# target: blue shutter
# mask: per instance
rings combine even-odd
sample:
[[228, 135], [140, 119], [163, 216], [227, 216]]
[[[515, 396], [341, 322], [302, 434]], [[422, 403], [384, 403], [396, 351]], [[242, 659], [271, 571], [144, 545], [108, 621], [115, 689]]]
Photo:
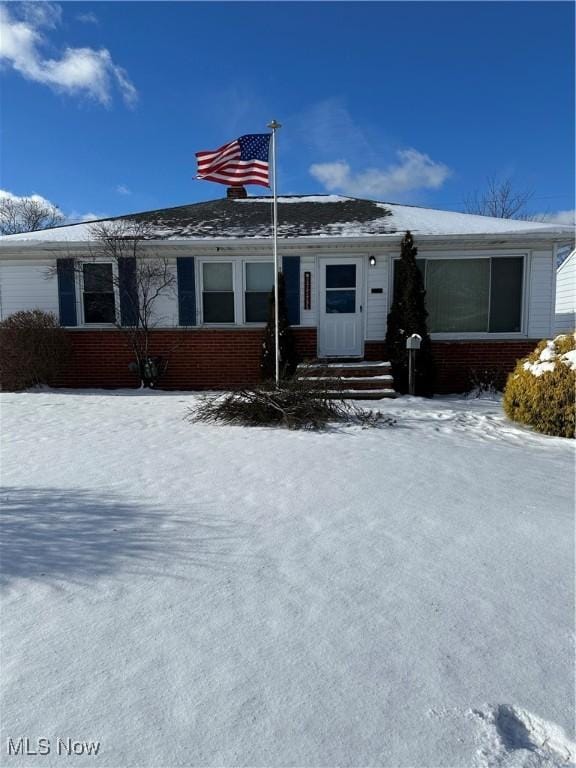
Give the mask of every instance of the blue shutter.
[[60, 325], [65, 326], [77, 326], [76, 298], [76, 288], [74, 259], [69, 258], [63, 259], [57, 259], [58, 298], [59, 296], [59, 317]]
[[133, 257], [120, 257], [118, 260], [118, 278], [120, 302], [120, 320], [122, 326], [134, 326], [138, 325], [138, 296], [136, 276], [136, 259]]
[[283, 269], [288, 320], [291, 325], [300, 325], [300, 256], [283, 256]]
[[179, 326], [185, 326], [196, 325], [196, 306], [195, 283], [195, 274], [194, 257], [177, 257], [177, 266], [178, 298], [179, 320]]

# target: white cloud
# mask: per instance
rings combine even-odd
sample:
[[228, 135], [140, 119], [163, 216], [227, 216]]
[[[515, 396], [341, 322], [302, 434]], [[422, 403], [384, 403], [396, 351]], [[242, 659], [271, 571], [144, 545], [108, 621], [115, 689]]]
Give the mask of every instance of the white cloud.
[[310, 166], [309, 171], [328, 191], [345, 193], [354, 196], [377, 196], [391, 197], [419, 189], [438, 189], [451, 174], [451, 170], [444, 164], [433, 161], [429, 156], [414, 149], [405, 149], [397, 152], [399, 162], [382, 169], [370, 168], [353, 174], [349, 164], [343, 160], [326, 163], [317, 163]]
[[[299, 141], [303, 141], [311, 150], [316, 155], [324, 156], [339, 155], [345, 146], [348, 156], [360, 156], [367, 157], [369, 163], [376, 155], [365, 124], [361, 125], [354, 119], [343, 101], [336, 98], [328, 98], [314, 104], [290, 120], [299, 134]], [[376, 144], [381, 145], [380, 131]]]
[[101, 219], [107, 218], [107, 214], [102, 213], [88, 212], [83, 214], [73, 211], [66, 218], [67, 223], [71, 224], [74, 223], [78, 223], [89, 222]]
[[119, 89], [126, 104], [135, 105], [138, 94], [126, 71], [114, 63], [108, 49], [76, 48], [67, 47], [58, 58], [45, 58], [41, 49], [48, 44], [40, 29], [56, 27], [60, 20], [61, 6], [48, 3], [27, 3], [18, 7], [21, 16], [17, 17], [5, 6], [0, 4], [0, 25], [2, 32], [0, 39], [0, 60], [10, 65], [25, 78], [42, 83], [57, 90], [75, 94], [85, 94], [105, 105], [109, 105], [114, 85]]
[[116, 191], [118, 194], [125, 195], [131, 195], [131, 191], [126, 185], [122, 184], [121, 184], [116, 187]]
[[53, 203], [42, 196], [35, 193], [30, 195], [20, 196], [14, 194], [7, 190], [0, 189], [0, 200], [7, 198], [15, 202], [19, 202], [25, 200], [32, 200], [47, 206], [52, 207], [59, 211], [59, 207]]
[[95, 14], [91, 12], [82, 13], [77, 15], [76, 18], [79, 22], [90, 24], [95, 24], [95, 25], [99, 24], [99, 20]]
[[44, 27], [52, 29], [60, 24], [62, 15], [62, 9], [58, 4], [49, 2], [25, 2], [20, 5], [20, 9], [24, 19], [34, 27]]
[[548, 223], [564, 225], [576, 225], [576, 210], [565, 210], [552, 213], [542, 214], [538, 214], [535, 216], [536, 220], [542, 221]]
[[75, 211], [66, 214], [55, 204], [46, 198], [35, 193], [30, 195], [18, 196], [7, 190], [0, 189], [0, 200], [7, 198], [16, 202], [27, 199], [33, 200], [47, 207], [53, 207], [59, 213], [64, 216], [66, 223], [73, 223], [91, 221], [107, 217], [107, 214], [90, 212], [82, 213]]

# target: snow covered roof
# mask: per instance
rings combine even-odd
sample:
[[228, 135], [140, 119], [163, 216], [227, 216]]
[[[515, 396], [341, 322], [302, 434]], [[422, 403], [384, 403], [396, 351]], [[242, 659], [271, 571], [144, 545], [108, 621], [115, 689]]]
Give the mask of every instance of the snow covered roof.
[[[330, 195], [278, 197], [279, 237], [284, 238], [315, 237], [380, 237], [393, 236], [410, 229], [415, 235], [445, 236], [456, 235], [491, 235], [546, 233], [562, 235], [569, 239], [573, 229], [549, 224], [488, 217], [435, 209]], [[166, 240], [242, 239], [271, 237], [272, 231], [272, 196], [241, 199], [223, 199], [132, 214], [103, 221], [111, 221], [120, 219], [150, 223], [155, 238]], [[87, 222], [0, 238], [1, 245], [32, 243], [82, 242], [91, 239], [91, 222]]]
[[570, 257], [574, 258], [576, 252], [573, 248], [573, 244], [569, 243], [560, 246], [557, 250], [556, 261], [556, 266], [558, 270], [568, 259]]

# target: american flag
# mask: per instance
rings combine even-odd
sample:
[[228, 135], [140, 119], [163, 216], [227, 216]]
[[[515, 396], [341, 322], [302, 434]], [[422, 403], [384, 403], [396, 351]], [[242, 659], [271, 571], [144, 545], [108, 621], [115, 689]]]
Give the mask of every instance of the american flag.
[[197, 178], [235, 186], [250, 184], [269, 186], [269, 147], [271, 134], [251, 134], [244, 135], [214, 151], [201, 151], [196, 153], [198, 165], [198, 173]]

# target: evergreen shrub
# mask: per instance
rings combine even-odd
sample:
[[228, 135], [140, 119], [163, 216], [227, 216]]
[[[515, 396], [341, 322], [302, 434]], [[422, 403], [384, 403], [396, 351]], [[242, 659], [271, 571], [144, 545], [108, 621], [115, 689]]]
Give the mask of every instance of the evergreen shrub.
[[571, 438], [575, 438], [576, 410], [576, 334], [558, 336], [552, 340], [542, 340], [532, 353], [518, 362], [514, 371], [509, 375], [504, 393], [504, 409], [509, 418], [532, 427], [536, 430], [545, 434]]

